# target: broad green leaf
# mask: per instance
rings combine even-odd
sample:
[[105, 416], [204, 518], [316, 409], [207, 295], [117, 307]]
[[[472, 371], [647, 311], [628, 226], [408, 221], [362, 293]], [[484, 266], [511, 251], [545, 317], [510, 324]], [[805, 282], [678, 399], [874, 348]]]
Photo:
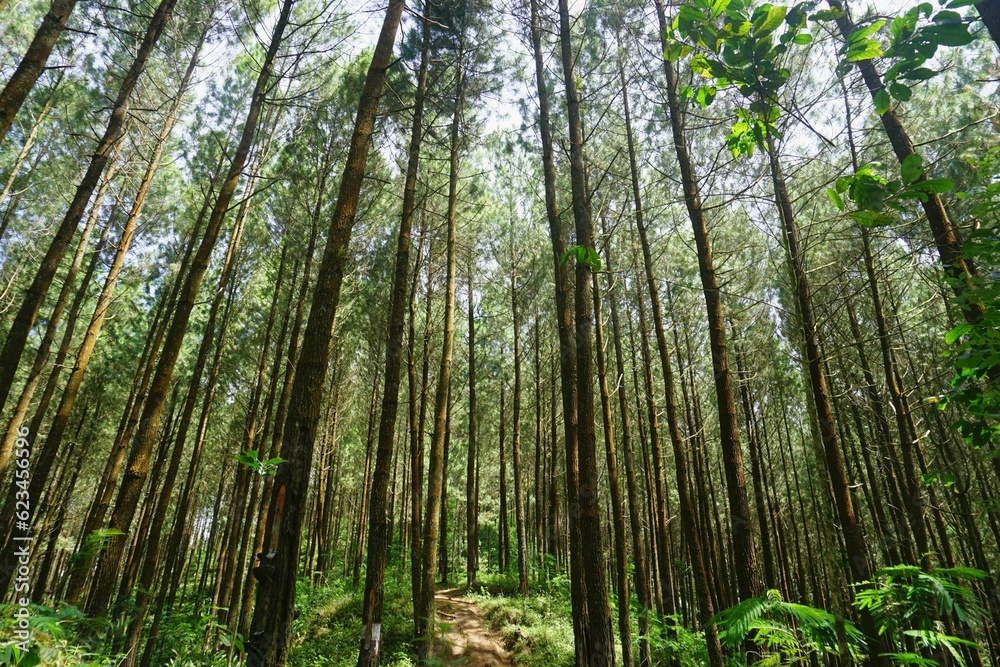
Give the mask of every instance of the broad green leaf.
[[838, 210], [843, 211], [845, 207], [844, 201], [841, 196], [836, 190], [832, 188], [828, 188], [827, 191], [828, 196], [837, 208]]
[[691, 60], [691, 69], [704, 78], [712, 78], [711, 65], [707, 57], [703, 54], [699, 53], [694, 56]]
[[973, 35], [969, 33], [968, 25], [964, 23], [959, 22], [957, 23], [947, 23], [929, 27], [924, 30], [925, 34], [931, 36], [936, 43], [942, 45], [952, 47], [957, 47], [964, 46], [970, 43], [975, 39]]
[[929, 79], [936, 75], [935, 71], [928, 68], [920, 67], [903, 74], [902, 77], [909, 80], [921, 81]]
[[891, 106], [891, 100], [889, 95], [883, 87], [874, 95], [874, 104], [877, 114], [881, 116], [889, 110]]
[[909, 101], [912, 96], [912, 90], [906, 85], [896, 82], [889, 83], [888, 89], [893, 98], [903, 102]]
[[949, 345], [953, 344], [963, 336], [973, 329], [973, 325], [969, 323], [962, 323], [950, 330], [945, 337], [945, 343]]
[[703, 86], [698, 89], [696, 100], [702, 108], [706, 108], [711, 104], [715, 97], [717, 90], [714, 86]]
[[860, 45], [851, 45], [848, 50], [846, 58], [847, 62], [856, 62], [873, 59], [882, 55], [883, 51], [880, 44], [874, 40], [869, 40]]
[[708, 21], [708, 17], [702, 12], [689, 4], [682, 4], [678, 14], [678, 18], [682, 25], [686, 22], [697, 25]]
[[682, 43], [671, 40], [668, 43], [664, 56], [667, 60], [676, 61], [681, 57], [683, 47]]
[[852, 44], [860, 43], [879, 31], [886, 23], [887, 21], [883, 19], [879, 19], [866, 26], [860, 27], [851, 32], [847, 39], [848, 42]]
[[912, 185], [912, 187], [928, 193], [939, 194], [948, 192], [954, 189], [954, 183], [951, 179], [945, 178], [937, 178], [935, 179], [928, 179]]
[[942, 10], [935, 15], [932, 22], [939, 24], [950, 23], [959, 23], [962, 21], [962, 17], [958, 12], [946, 10]]
[[923, 173], [923, 158], [917, 153], [912, 153], [903, 160], [901, 164], [901, 177], [904, 185], [909, 185], [918, 179]]
[[795, 35], [793, 42], [798, 45], [806, 45], [810, 44], [813, 40], [812, 35], [808, 33], [800, 33]]
[[756, 28], [755, 34], [759, 37], [771, 33], [781, 25], [784, 20], [787, 11], [786, 7], [778, 5], [773, 5], [768, 7], [762, 21]]
[[730, 0], [715, 0], [712, 4], [710, 10], [710, 14], [712, 18], [716, 18], [720, 16], [726, 9], [730, 2]]

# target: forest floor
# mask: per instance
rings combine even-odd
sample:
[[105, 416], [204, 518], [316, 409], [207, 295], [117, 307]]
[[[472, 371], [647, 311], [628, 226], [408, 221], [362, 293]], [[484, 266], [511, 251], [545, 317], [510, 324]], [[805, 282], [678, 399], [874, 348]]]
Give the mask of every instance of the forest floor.
[[461, 597], [463, 589], [454, 588], [436, 592], [436, 597], [439, 621], [445, 629], [438, 652], [445, 664], [466, 667], [509, 667], [513, 664], [510, 656], [500, 641], [487, 626], [481, 611], [474, 603]]

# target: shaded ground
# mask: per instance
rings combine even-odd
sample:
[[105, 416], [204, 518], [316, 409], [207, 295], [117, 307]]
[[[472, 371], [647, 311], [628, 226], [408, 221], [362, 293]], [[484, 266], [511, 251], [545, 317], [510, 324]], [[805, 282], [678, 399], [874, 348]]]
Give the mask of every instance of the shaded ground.
[[509, 667], [513, 664], [508, 653], [486, 625], [478, 608], [471, 602], [461, 598], [462, 589], [449, 589], [436, 592], [437, 615], [440, 623], [448, 624], [442, 642], [437, 651], [437, 655], [448, 665], [467, 667]]

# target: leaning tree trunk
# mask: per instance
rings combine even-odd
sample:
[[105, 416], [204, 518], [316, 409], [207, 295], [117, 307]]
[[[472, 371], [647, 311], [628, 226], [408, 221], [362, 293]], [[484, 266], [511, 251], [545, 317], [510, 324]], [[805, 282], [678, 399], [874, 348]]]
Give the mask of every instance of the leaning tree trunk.
[[31, 91], [39, 77], [45, 69], [48, 59], [78, 0], [53, 0], [28, 48], [18, 66], [0, 93], [0, 144], [1, 146], [12, 125], [16, 114]]
[[285, 0], [278, 19], [253, 92], [244, 127], [229, 170], [220, 190], [201, 241], [178, 299], [176, 308], [129, 454], [127, 468], [108, 527], [123, 533], [110, 538], [98, 562], [93, 591], [87, 605], [88, 614], [94, 615], [103, 613], [109, 604], [115, 578], [125, 545], [124, 536], [130, 529], [141, 492], [148, 474], [152, 446], [157, 437], [162, 410], [201, 282], [206, 272], [222, 226], [255, 138], [265, 100], [273, 84], [272, 67], [295, 0]]
[[258, 555], [258, 564], [253, 571], [258, 583], [247, 651], [247, 667], [271, 667], [285, 664], [291, 643], [301, 534], [304, 520], [314, 444], [323, 394], [318, 388], [325, 386], [332, 338], [332, 329], [344, 273], [344, 264], [355, 218], [379, 101], [391, 59], [396, 34], [404, 6], [403, 0], [390, 0], [363, 87], [346, 163], [319, 273], [289, 402], [289, 413], [279, 455], [286, 460], [278, 469], [273, 482], [273, 492], [268, 507], [264, 542], [266, 550]]
[[[866, 543], [857, 519], [835, 425], [832, 403], [827, 384], [819, 343], [804, 255], [793, 208], [784, 179], [774, 138], [768, 134], [768, 154], [772, 181], [786, 249], [791, 265], [795, 294], [805, 346], [808, 375], [819, 423], [826, 468], [831, 485], [849, 563], [849, 569], [853, 583], [859, 584], [871, 578]], [[884, 638], [878, 633], [874, 619], [869, 613], [861, 613], [861, 627], [870, 642], [869, 664], [884, 665], [889, 664], [883, 655], [890, 650]]]
[[[963, 253], [962, 244], [954, 229], [947, 210], [939, 194], [927, 193], [920, 201], [930, 227], [940, 260], [967, 321], [974, 324], [981, 320], [985, 311], [982, 303], [974, 297], [975, 286], [971, 283], [976, 271], [967, 263]], [[895, 154], [900, 163], [917, 152], [894, 108], [890, 108], [879, 117]], [[885, 91], [885, 86], [872, 60], [861, 60], [856, 63], [864, 81], [873, 99], [878, 94]], [[845, 41], [855, 28], [840, 0], [828, 0], [830, 7], [841, 14], [835, 21]], [[914, 183], [918, 184], [928, 179], [926, 173], [922, 173]]]
[[384, 369], [384, 381], [375, 468], [372, 483], [369, 517], [362, 639], [357, 667], [377, 667], [380, 659], [380, 635], [387, 549], [387, 525], [386, 502], [389, 468], [392, 462], [404, 337], [412, 222], [416, 204], [416, 186], [423, 129], [423, 109], [426, 90], [430, 47], [430, 0], [424, 0], [421, 58], [416, 90], [402, 209], [397, 245], [389, 317], [389, 328]]
[[[172, 312], [194, 250], [195, 245], [214, 193], [209, 188], [185, 246], [170, 292], [161, 296], [147, 336], [139, 367], [135, 375], [114, 442], [81, 532], [83, 541], [102, 526], [116, 487], [127, 444], [134, 430], [168, 323], [167, 313]], [[86, 332], [50, 430], [45, 446], [53, 452], [57, 451], [85, 372], [96, 345], [96, 333], [91, 333], [95, 339], [89, 344]], [[77, 548], [77, 561], [71, 569], [65, 597], [68, 602], [76, 604], [92, 574], [93, 555]], [[106, 313], [113, 290], [106, 295], [107, 303], [102, 309], [100, 296], [88, 329], [99, 332], [95, 318], [98, 312]], [[57, 438], [50, 448], [49, 439]], [[119, 243], [119, 253], [125, 247]], [[42, 461], [47, 460], [43, 449]]]
[[0, 411], [4, 407], [17, 370], [19, 361], [27, 340], [49, 288], [86, 208], [110, 159], [115, 146], [121, 136], [131, 97], [150, 58], [155, 45], [171, 16], [177, 0], [161, 0], [150, 21], [135, 57], [123, 80], [113, 105], [109, 121], [67, 210], [44, 256], [13, 320], [0, 355]]

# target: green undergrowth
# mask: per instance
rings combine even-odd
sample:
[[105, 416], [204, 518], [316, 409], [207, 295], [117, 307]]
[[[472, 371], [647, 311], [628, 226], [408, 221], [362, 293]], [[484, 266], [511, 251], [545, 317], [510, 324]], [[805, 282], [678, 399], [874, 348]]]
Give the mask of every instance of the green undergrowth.
[[32, 667], [43, 664], [54, 667], [102, 667], [118, 664], [97, 638], [107, 632], [110, 624], [103, 619], [89, 619], [75, 607], [61, 604], [54, 606], [31, 605], [27, 608], [28, 614], [24, 619], [30, 631], [30, 638], [26, 641], [15, 632], [19, 628], [24, 629], [21, 619], [22, 612], [16, 605], [0, 605], [0, 665], [16, 665], [20, 667]]
[[[518, 595], [518, 581], [516, 575], [487, 574], [480, 577], [477, 592], [468, 594], [482, 612], [490, 628], [497, 633], [513, 656], [515, 665], [523, 667], [572, 667], [575, 663], [574, 643], [569, 579], [564, 575], [543, 577], [534, 582], [529, 595], [523, 598]], [[649, 641], [653, 664], [678, 664], [684, 667], [701, 667], [709, 664], [703, 635], [679, 626], [671, 619], [655, 617], [651, 619]], [[637, 663], [639, 653], [637, 620], [639, 610], [633, 606], [631, 613], [633, 655]], [[616, 654], [620, 660], [621, 646], [616, 635]], [[616, 600], [612, 597], [612, 613], [617, 618]]]
[[537, 583], [528, 597], [523, 598], [518, 595], [518, 579], [516, 575], [480, 574], [476, 591], [468, 594], [482, 612], [490, 628], [499, 635], [505, 647], [513, 656], [515, 665], [534, 666], [572, 667], [574, 660], [573, 630], [568, 583], [557, 577]]
[[[357, 663], [363, 604], [363, 588], [352, 590], [348, 581], [336, 580], [328, 585], [312, 588], [301, 582], [297, 596], [298, 606], [302, 612], [295, 623], [296, 639], [289, 656], [288, 667], [353, 667]], [[386, 574], [386, 579], [381, 636], [382, 643], [380, 664], [384, 667], [410, 667], [415, 665], [415, 656], [411, 651], [413, 635], [413, 613], [408, 572], [390, 570]]]

